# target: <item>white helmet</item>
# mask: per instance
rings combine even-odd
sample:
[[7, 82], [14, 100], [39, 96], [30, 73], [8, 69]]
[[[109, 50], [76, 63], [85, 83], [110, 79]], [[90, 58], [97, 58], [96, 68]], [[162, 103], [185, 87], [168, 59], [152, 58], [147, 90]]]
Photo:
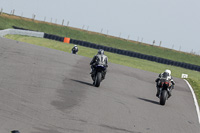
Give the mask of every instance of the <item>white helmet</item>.
[[167, 69], [164, 71], [169, 74], [170, 77], [171, 74], [171, 70]]
[[77, 45], [74, 45], [74, 47], [77, 47]]

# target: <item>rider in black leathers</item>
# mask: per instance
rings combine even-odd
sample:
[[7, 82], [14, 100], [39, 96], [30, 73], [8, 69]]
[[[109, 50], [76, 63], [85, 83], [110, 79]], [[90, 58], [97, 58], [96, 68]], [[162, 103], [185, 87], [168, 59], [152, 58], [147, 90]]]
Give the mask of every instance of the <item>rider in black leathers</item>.
[[106, 55], [104, 55], [104, 50], [100, 49], [99, 50], [97, 54], [98, 55], [95, 55], [90, 63], [91, 67], [91, 69], [92, 69], [90, 73], [92, 77], [95, 71], [95, 66], [98, 65], [102, 65], [106, 68], [103, 73], [102, 78], [105, 79], [105, 76], [107, 71], [108, 63], [108, 59]]
[[71, 51], [73, 53], [71, 54], [76, 54], [78, 51], [78, 49], [77, 45], [74, 45], [74, 46]]
[[172, 94], [170, 93], [172, 93], [172, 89], [174, 89], [175, 83], [172, 76], [171, 75], [171, 70], [167, 69], [166, 68], [165, 72], [159, 74], [158, 78], [155, 80], [156, 84], [157, 90], [156, 96], [159, 97], [160, 91], [160, 82], [159, 82], [161, 78], [165, 75], [166, 75], [169, 80], [170, 78], [170, 80], [172, 84], [169, 89], [169, 98]]

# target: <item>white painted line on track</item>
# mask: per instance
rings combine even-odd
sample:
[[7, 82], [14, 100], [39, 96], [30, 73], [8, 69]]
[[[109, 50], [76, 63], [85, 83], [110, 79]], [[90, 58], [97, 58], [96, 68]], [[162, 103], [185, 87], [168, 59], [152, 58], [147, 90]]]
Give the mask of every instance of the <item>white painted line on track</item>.
[[184, 79], [187, 84], [189, 87], [192, 93], [194, 101], [194, 103], [196, 107], [197, 114], [199, 122], [200, 125], [200, 112], [199, 107], [196, 96], [193, 89], [187, 80]]

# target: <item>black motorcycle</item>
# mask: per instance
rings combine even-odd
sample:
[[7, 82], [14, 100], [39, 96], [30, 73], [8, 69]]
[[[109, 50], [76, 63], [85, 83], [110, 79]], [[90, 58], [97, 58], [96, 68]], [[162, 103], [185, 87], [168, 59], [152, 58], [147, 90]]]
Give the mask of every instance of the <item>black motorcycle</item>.
[[160, 85], [160, 95], [159, 93], [160, 103], [161, 105], [165, 105], [166, 101], [167, 99], [168, 101], [170, 91], [171, 89], [170, 90], [172, 83], [171, 85], [171, 80], [170, 80], [166, 78], [161, 78], [159, 82], [161, 83], [159, 83]]
[[77, 54], [78, 50], [78, 48], [77, 47], [73, 47], [71, 51], [72, 54]]
[[91, 76], [93, 80], [93, 84], [95, 87], [99, 87], [101, 82], [105, 77], [105, 68], [106, 70], [105, 66], [101, 65], [97, 65], [94, 67], [94, 71], [92, 75]]

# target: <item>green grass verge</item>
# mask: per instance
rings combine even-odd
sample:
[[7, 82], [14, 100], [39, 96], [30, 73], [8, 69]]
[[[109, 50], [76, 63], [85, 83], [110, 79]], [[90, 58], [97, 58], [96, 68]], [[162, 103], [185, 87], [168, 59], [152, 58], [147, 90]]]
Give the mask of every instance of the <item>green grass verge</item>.
[[156, 46], [149, 45], [142, 43], [141, 43], [134, 41], [127, 41], [127, 40], [101, 34], [78, 29], [70, 27], [58, 25], [53, 24], [39, 21], [33, 21], [33, 20], [20, 17], [12, 16], [13, 15], [2, 14], [4, 15], [0, 15], [0, 29], [3, 29], [12, 28], [12, 26], [16, 26], [21, 27], [28, 29], [39, 31], [47, 33], [65, 37], [69, 37], [75, 39], [86, 41], [111, 47], [121, 49], [128, 50], [145, 54], [164, 58], [176, 61], [188, 63], [198, 65], [200, 66], [200, 56], [188, 54], [188, 53], [179, 52], [174, 50], [164, 48]]
[[[159, 73], [166, 69], [170, 69], [172, 72], [174, 77], [180, 78], [182, 73], [185, 73], [189, 75], [189, 79], [188, 80], [189, 82], [192, 86], [198, 99], [198, 103], [200, 103], [200, 79], [199, 72], [194, 71], [182, 68], [169, 65], [160, 64], [158, 63], [131, 57], [115, 54], [109, 52], [105, 52], [109, 59], [109, 62], [122, 65], [140, 69], [157, 73]], [[68, 52], [70, 53], [72, 48], [74, 45], [70, 44], [66, 44], [64, 43], [46, 39], [40, 38], [30, 37], [26, 36], [14, 35], [6, 35], [7, 38], [19, 41], [37, 45], [50, 48], [59, 50], [63, 51]], [[84, 56], [92, 58], [97, 52], [97, 50], [95, 49], [79, 46], [79, 50], [78, 54]]]

